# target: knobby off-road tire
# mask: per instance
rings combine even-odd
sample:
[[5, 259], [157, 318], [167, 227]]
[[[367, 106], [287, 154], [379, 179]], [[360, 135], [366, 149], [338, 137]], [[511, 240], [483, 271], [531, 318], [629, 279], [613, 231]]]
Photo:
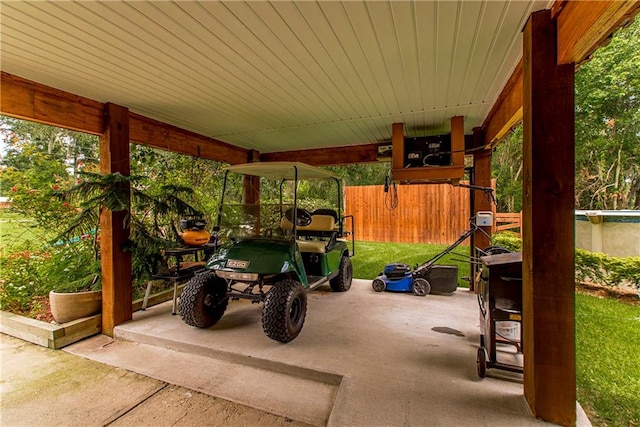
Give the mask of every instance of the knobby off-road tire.
[[181, 294], [178, 305], [181, 318], [187, 325], [203, 328], [208, 328], [218, 322], [223, 315], [228, 304], [228, 298], [226, 297], [227, 285], [226, 280], [216, 277], [215, 272], [206, 272], [194, 276], [185, 286]]
[[353, 272], [352, 264], [348, 256], [342, 256], [339, 268], [339, 272], [337, 276], [330, 280], [330, 286], [334, 292], [342, 292], [347, 291], [351, 288]]
[[299, 282], [291, 279], [287, 279], [275, 283], [267, 294], [262, 313], [262, 324], [264, 333], [271, 339], [285, 343], [295, 339], [299, 334], [303, 326], [305, 320], [307, 307], [307, 295], [305, 290]]

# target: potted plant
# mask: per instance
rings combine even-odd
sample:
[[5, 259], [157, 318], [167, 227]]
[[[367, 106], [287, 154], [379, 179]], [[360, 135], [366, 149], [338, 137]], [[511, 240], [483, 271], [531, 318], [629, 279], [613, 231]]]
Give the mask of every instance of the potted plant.
[[149, 279], [162, 260], [161, 249], [176, 246], [179, 241], [178, 231], [175, 226], [179, 217], [187, 215], [202, 215], [181, 197], [191, 194], [191, 188], [175, 186], [163, 186], [154, 190], [144, 177], [126, 176], [119, 173], [103, 174], [85, 172], [81, 181], [73, 187], [55, 194], [66, 202], [78, 207], [76, 213], [70, 220], [66, 227], [54, 240], [55, 254], [60, 260], [46, 274], [54, 285], [49, 295], [52, 313], [56, 322], [62, 323], [99, 313], [101, 306], [101, 276], [99, 227], [101, 210], [126, 211], [125, 225], [130, 231], [129, 241], [124, 249], [132, 252], [133, 282], [141, 282]]
[[58, 246], [51, 251], [51, 262], [46, 264], [46, 270], [41, 274], [51, 286], [52, 290], [49, 293], [49, 301], [52, 315], [57, 323], [64, 323], [84, 317], [90, 316], [100, 313], [102, 297], [101, 286], [101, 277], [99, 251], [96, 241], [95, 232], [91, 237], [84, 236], [81, 241], [69, 242], [57, 242]]

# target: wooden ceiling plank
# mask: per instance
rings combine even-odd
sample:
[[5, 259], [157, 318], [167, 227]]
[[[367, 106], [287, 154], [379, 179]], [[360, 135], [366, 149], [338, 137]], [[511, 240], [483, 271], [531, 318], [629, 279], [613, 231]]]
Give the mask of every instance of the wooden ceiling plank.
[[569, 1], [564, 4], [557, 17], [558, 41], [557, 60], [559, 64], [575, 63], [579, 64], [586, 60], [615, 30], [629, 22], [640, 11], [640, 1], [591, 1], [587, 2]]

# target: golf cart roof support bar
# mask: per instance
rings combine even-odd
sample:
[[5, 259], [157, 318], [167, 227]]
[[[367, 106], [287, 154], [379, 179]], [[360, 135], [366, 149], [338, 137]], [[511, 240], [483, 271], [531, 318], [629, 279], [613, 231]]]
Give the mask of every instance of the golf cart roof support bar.
[[294, 170], [294, 203], [293, 221], [293, 226], [294, 244], [297, 240], [297, 203], [298, 181], [298, 170], [296, 165], [293, 166]]
[[339, 229], [339, 233], [342, 237], [343, 232], [342, 213], [342, 188], [341, 183], [339, 178], [333, 178], [335, 181], [337, 186], [338, 206], [338, 217]]
[[227, 180], [229, 172], [229, 170], [226, 170], [224, 175], [222, 193], [221, 199], [219, 203], [218, 215], [215, 230], [218, 231], [220, 230], [221, 220], [223, 208], [223, 204], [226, 191]]
[[282, 218], [285, 212], [284, 213], [283, 206], [283, 199], [284, 201], [283, 194], [283, 187], [286, 181], [287, 180], [282, 179], [280, 182], [279, 189], [279, 212], [280, 218]]

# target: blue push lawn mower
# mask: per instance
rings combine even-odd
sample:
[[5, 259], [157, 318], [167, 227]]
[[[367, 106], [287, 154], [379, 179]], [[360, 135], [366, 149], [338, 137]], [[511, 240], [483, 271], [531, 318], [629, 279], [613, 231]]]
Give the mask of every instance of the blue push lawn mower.
[[[470, 219], [471, 227], [467, 230], [451, 245], [424, 263], [412, 269], [409, 265], [402, 263], [393, 263], [386, 265], [383, 271], [372, 282], [373, 289], [377, 292], [389, 291], [394, 292], [411, 292], [419, 296], [424, 296], [433, 291], [440, 293], [453, 293], [457, 287], [457, 266], [435, 266], [436, 262], [451, 252], [474, 233], [478, 231], [491, 238], [480, 226], [491, 226], [493, 222], [492, 212], [478, 212], [476, 216]], [[491, 246], [483, 250], [477, 249], [482, 256], [487, 255], [508, 252], [508, 250], [498, 246]], [[488, 188], [465, 185], [459, 185], [476, 190], [481, 190], [488, 194], [494, 202], [492, 189]], [[445, 284], [442, 280], [443, 274], [448, 275]], [[471, 260], [472, 263], [478, 260]]]

